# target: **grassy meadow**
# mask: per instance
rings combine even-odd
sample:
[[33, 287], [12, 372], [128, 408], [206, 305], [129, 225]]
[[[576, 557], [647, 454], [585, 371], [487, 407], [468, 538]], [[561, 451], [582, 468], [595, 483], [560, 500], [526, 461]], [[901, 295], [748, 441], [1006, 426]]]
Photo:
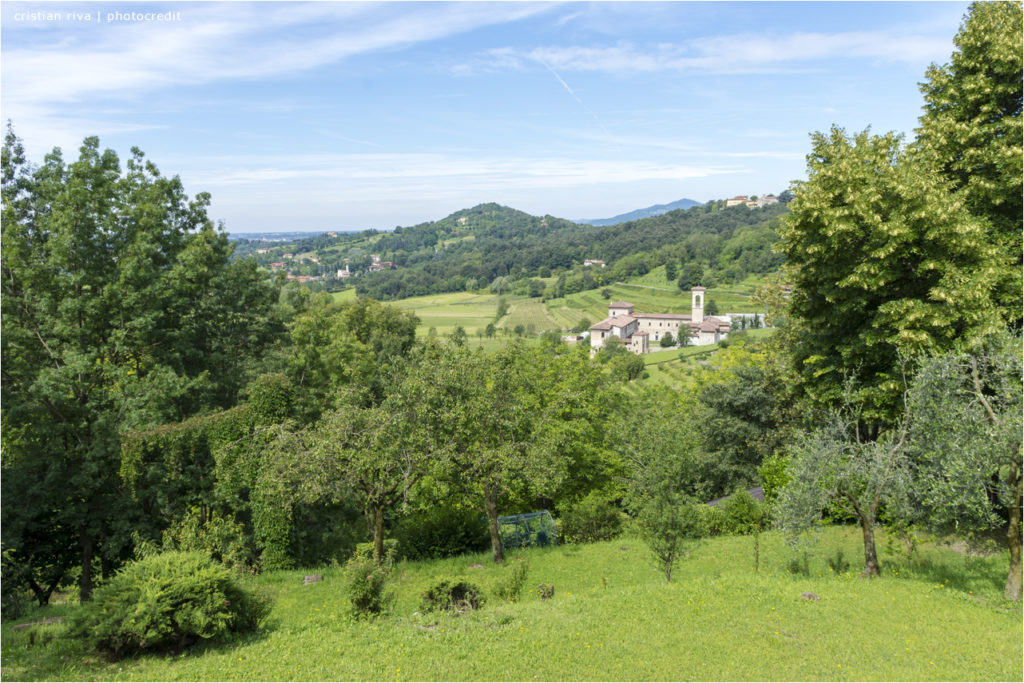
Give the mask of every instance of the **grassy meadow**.
[[[1019, 603], [1006, 603], [1001, 597], [1007, 562], [1005, 553], [976, 558], [945, 548], [923, 546], [914, 562], [886, 546], [885, 534], [879, 533], [883, 578], [863, 581], [854, 573], [862, 556], [858, 531], [851, 527], [827, 528], [806, 576], [787, 572], [790, 554], [775, 532], [761, 536], [761, 572], [754, 572], [751, 537], [722, 537], [702, 541], [678, 564], [670, 584], [652, 564], [644, 544], [631, 536], [604, 543], [529, 550], [510, 556], [527, 560], [529, 572], [521, 598], [513, 603], [496, 600], [490, 591], [511, 569], [493, 564], [486, 554], [397, 565], [394, 605], [388, 615], [367, 621], [349, 618], [340, 567], [266, 573], [253, 580], [277, 598], [271, 616], [262, 631], [228, 643], [199, 646], [180, 654], [155, 654], [113, 663], [84, 652], [62, 638], [63, 623], [14, 632], [10, 623], [3, 624], [2, 680], [729, 680], [1022, 680], [1022, 617]], [[442, 578], [474, 581], [489, 595], [484, 607], [461, 616], [422, 611], [420, 594]], [[841, 550], [853, 569], [836, 574], [825, 561]], [[25, 620], [72, 613], [76, 606], [57, 605], [28, 616]], [[541, 582], [556, 587], [551, 600], [541, 600], [535, 589]], [[303, 586], [303, 575], [315, 571], [324, 575], [324, 582]], [[814, 592], [821, 600], [801, 599], [804, 592]]]

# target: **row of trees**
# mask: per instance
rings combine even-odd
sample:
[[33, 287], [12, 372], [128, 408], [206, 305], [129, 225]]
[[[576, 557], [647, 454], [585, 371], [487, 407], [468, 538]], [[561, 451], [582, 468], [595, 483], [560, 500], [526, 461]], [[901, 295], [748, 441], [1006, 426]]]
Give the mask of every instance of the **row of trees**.
[[926, 102], [914, 143], [905, 146], [900, 135], [849, 134], [838, 128], [813, 134], [813, 150], [808, 156], [808, 180], [795, 184], [795, 200], [780, 232], [779, 250], [787, 257], [785, 276], [792, 287], [792, 297], [765, 296], [775, 308], [799, 397], [820, 427], [805, 431], [790, 451], [790, 483], [781, 498], [782, 523], [794, 530], [806, 529], [829, 501], [841, 503], [864, 529], [865, 575], [879, 573], [872, 531], [881, 514], [962, 533], [982, 532], [1007, 523], [1006, 543], [1011, 559], [1005, 595], [1016, 600], [1021, 596], [1021, 233], [1021, 72], [1022, 10], [1019, 2], [973, 3], [955, 41], [956, 49], [949, 65], [931, 66], [921, 87]]

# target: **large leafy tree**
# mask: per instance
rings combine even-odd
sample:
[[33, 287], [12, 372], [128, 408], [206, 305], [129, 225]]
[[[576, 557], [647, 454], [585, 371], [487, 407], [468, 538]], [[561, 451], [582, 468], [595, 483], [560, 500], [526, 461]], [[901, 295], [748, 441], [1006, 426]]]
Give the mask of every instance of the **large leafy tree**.
[[792, 332], [791, 354], [803, 388], [816, 403], [834, 407], [842, 402], [846, 380], [852, 380], [853, 400], [863, 406], [862, 418], [879, 429], [894, 423], [901, 411], [902, 390], [900, 354], [931, 353], [953, 348], [997, 329], [1002, 324], [994, 300], [992, 275], [997, 256], [982, 222], [969, 213], [962, 198], [949, 194], [942, 180], [922, 165], [910, 163], [898, 135], [875, 136], [866, 131], [851, 137], [835, 126], [828, 133], [813, 133], [813, 150], [808, 156], [809, 180], [795, 183], [796, 199], [780, 233], [779, 249], [788, 257], [787, 273], [793, 287], [787, 313]]
[[[119, 488], [119, 439], [123, 430], [179, 420], [202, 409], [230, 405], [244, 379], [244, 358], [266, 341], [275, 328], [268, 317], [276, 295], [251, 262], [230, 263], [231, 247], [225, 235], [207, 219], [208, 194], [188, 199], [178, 178], [166, 178], [136, 149], [122, 174], [118, 157], [111, 150], [101, 151], [97, 138], [86, 138], [77, 161], [68, 164], [57, 149], [36, 169], [28, 165], [20, 142], [9, 130], [3, 148], [3, 227], [2, 290], [4, 539], [47, 538], [43, 561], [50, 569], [57, 560], [52, 551], [73, 541], [81, 568], [80, 593], [87, 600], [93, 588], [93, 557], [100, 557], [104, 571], [125, 546], [131, 509]], [[45, 486], [34, 495], [6, 488], [7, 481], [23, 481], [30, 471], [45, 472]], [[34, 544], [24, 541], [14, 554], [33, 567]], [[71, 558], [62, 552], [59, 562], [65, 570]]]
[[914, 146], [921, 159], [933, 165], [963, 198], [969, 213], [983, 220], [990, 236], [1000, 247], [999, 270], [991, 275], [997, 282], [999, 299], [1019, 327], [1021, 314], [1022, 200], [1022, 61], [1022, 8], [1020, 2], [973, 2], [954, 41], [955, 49], [948, 64], [930, 66], [921, 87], [926, 102]]

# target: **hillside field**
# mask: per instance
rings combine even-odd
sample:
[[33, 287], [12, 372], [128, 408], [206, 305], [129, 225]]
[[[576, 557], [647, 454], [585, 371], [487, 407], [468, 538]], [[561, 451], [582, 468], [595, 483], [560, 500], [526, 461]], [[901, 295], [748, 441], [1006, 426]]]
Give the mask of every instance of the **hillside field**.
[[[976, 558], [945, 548], [923, 547], [914, 562], [886, 545], [885, 533], [878, 533], [883, 578], [865, 581], [854, 573], [862, 556], [858, 529], [851, 527], [826, 528], [807, 576], [787, 572], [791, 554], [775, 532], [761, 536], [761, 572], [754, 572], [751, 537], [718, 537], [701, 542], [678, 564], [670, 584], [652, 564], [643, 542], [627, 535], [611, 542], [512, 552], [528, 562], [529, 572], [521, 599], [508, 603], [493, 598], [493, 587], [510, 572], [510, 564], [495, 566], [487, 554], [397, 565], [396, 597], [389, 615], [366, 621], [348, 617], [340, 567], [266, 573], [252, 580], [277, 598], [264, 629], [230, 643], [196, 647], [180, 654], [154, 654], [112, 663], [78, 650], [76, 644], [62, 639], [63, 623], [14, 632], [12, 623], [3, 623], [3, 680], [395, 680], [867, 680], [871, 681], [1022, 680], [1022, 623], [1020, 606], [1001, 599], [1007, 560], [1005, 553]], [[489, 596], [481, 609], [460, 616], [424, 611], [420, 595], [440, 579], [461, 579], [478, 584]], [[75, 605], [55, 605], [28, 616], [25, 620], [71, 615]], [[827, 564], [840, 550], [853, 569], [837, 574]], [[551, 600], [541, 600], [535, 588], [542, 583], [556, 587]], [[304, 574], [323, 573], [324, 582], [303, 586]], [[820, 600], [801, 599], [804, 592], [813, 592]]]

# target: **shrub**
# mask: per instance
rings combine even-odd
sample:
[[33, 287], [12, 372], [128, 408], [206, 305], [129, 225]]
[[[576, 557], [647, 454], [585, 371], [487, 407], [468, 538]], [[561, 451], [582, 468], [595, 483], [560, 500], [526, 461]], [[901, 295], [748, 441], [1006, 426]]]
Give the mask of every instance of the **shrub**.
[[127, 565], [107, 583], [97, 589], [93, 601], [82, 606], [70, 625], [70, 634], [95, 649], [115, 658], [146, 650], [180, 649], [200, 639], [218, 638], [230, 633], [254, 630], [269, 612], [270, 602], [268, 597], [245, 590], [234, 573], [199, 552], [166, 552], [147, 557]]
[[[383, 548], [384, 554], [382, 558], [382, 566], [389, 569], [393, 563], [401, 543], [396, 539], [384, 539], [383, 544]], [[364, 542], [356, 544], [352, 559], [366, 560], [373, 561], [373, 542]]]
[[370, 546], [370, 553], [360, 552], [360, 548], [345, 565], [345, 588], [353, 616], [366, 617], [380, 614], [388, 610], [393, 597], [387, 589], [391, 576], [391, 557], [388, 553], [381, 566], [377, 566], [372, 559], [372, 544], [360, 544], [360, 546]]
[[513, 565], [507, 576], [500, 580], [495, 588], [494, 594], [500, 600], [512, 601], [517, 600], [525, 583], [528, 572], [528, 564], [525, 559], [521, 558], [513, 564]]
[[834, 556], [826, 559], [827, 564], [834, 573], [838, 575], [848, 571], [850, 567], [850, 563], [845, 558], [842, 548], [837, 548]]
[[731, 534], [747, 534], [759, 532], [763, 527], [765, 516], [764, 508], [747, 490], [739, 490], [720, 504], [723, 516], [723, 532]]
[[561, 535], [566, 543], [588, 543], [615, 539], [622, 532], [622, 513], [613, 501], [597, 492], [592, 492], [562, 516]]
[[163, 532], [163, 549], [167, 551], [200, 552], [228, 567], [241, 571], [252, 567], [256, 560], [247, 542], [243, 526], [223, 517], [213, 517], [202, 524], [198, 510], [190, 510], [185, 516]]
[[486, 601], [479, 587], [474, 584], [464, 581], [453, 582], [449, 580], [442, 580], [423, 594], [422, 609], [426, 611], [444, 610], [462, 612], [480, 608]]
[[395, 530], [401, 552], [401, 558], [412, 560], [445, 558], [470, 553], [483, 552], [490, 548], [490, 538], [486, 522], [477, 511], [449, 509], [442, 508], [418, 513], [401, 520]]

